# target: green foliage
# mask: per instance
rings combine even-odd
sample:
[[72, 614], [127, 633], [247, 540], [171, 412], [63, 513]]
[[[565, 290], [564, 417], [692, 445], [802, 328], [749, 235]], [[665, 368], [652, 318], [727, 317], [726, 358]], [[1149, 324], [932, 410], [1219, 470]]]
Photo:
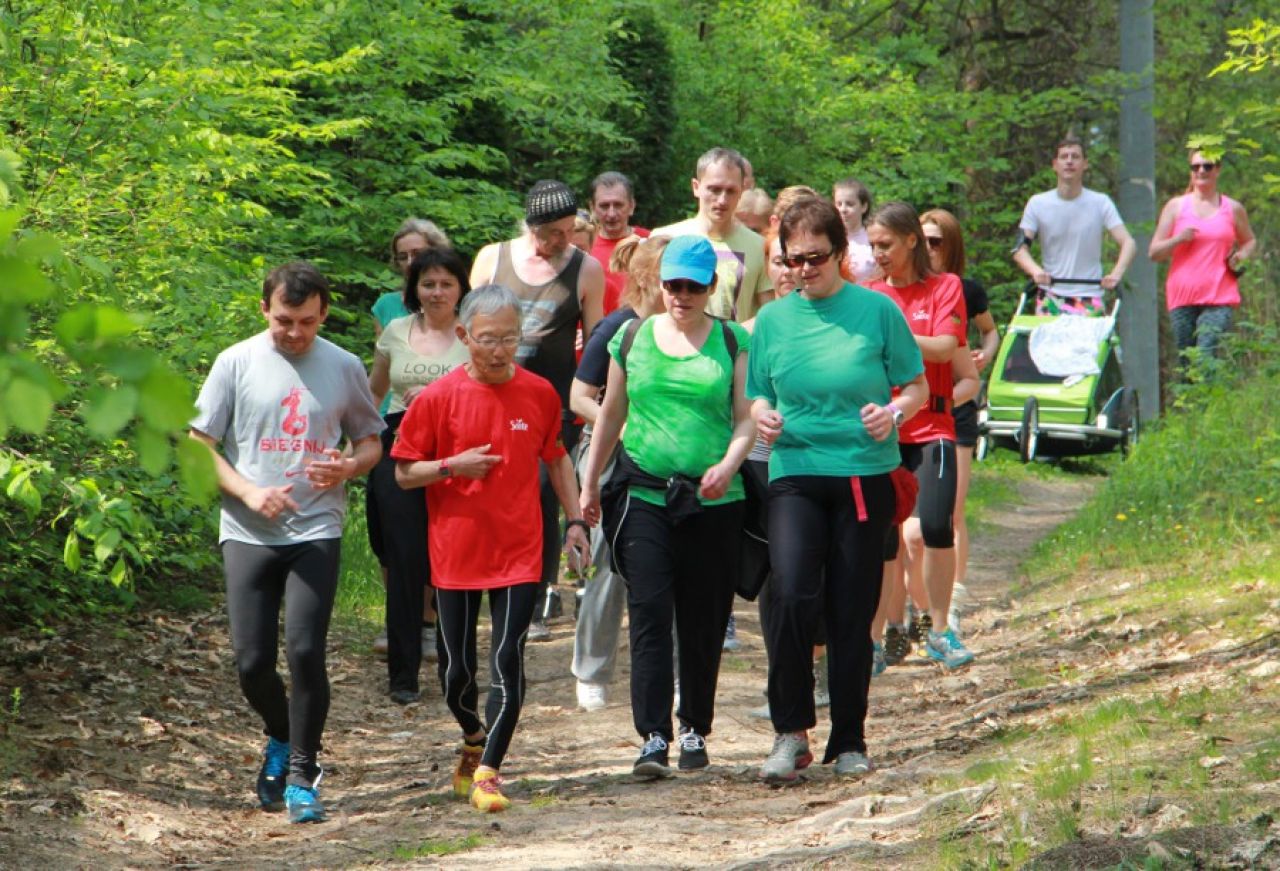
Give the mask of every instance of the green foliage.
[[1039, 547], [1039, 561], [1047, 565], [1139, 565], [1224, 544], [1268, 540], [1280, 524], [1275, 496], [1280, 485], [1280, 436], [1275, 424], [1280, 418], [1280, 368], [1276, 368], [1276, 343], [1265, 342], [1272, 365], [1254, 374], [1242, 374], [1237, 361], [1216, 368], [1218, 376], [1184, 388], [1176, 404], [1157, 428], [1148, 432], [1127, 461], [1115, 468], [1095, 499]]

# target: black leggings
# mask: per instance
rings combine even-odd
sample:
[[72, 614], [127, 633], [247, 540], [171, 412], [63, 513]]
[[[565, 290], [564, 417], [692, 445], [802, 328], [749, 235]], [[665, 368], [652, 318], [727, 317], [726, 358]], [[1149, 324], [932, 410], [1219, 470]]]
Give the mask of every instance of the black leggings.
[[[548, 586], [557, 582], [559, 573], [561, 553], [560, 505], [554, 489], [551, 483], [545, 463], [539, 463], [539, 490], [543, 533], [541, 591], [545, 591]], [[571, 412], [565, 411], [562, 416], [561, 434], [564, 446], [571, 455], [578, 441], [581, 430], [574, 422], [576, 416]]]
[[518, 721], [525, 694], [524, 655], [525, 638], [540, 588], [535, 582], [488, 590], [492, 629], [490, 644], [490, 687], [483, 724], [478, 714], [477, 655], [476, 628], [484, 590], [436, 590], [440, 656], [438, 668], [446, 702], [465, 735], [473, 735], [483, 729], [489, 737], [480, 763], [498, 770], [506, 754]]
[[[320, 772], [316, 760], [330, 703], [330, 689], [326, 671], [326, 638], [337, 586], [341, 539], [327, 539], [287, 545], [267, 546], [229, 540], [222, 542], [230, 631], [241, 688], [254, 710], [263, 718], [266, 734], [291, 745], [289, 783], [310, 786]], [[289, 697], [276, 667], [280, 609], [283, 601], [285, 613], [285, 647], [293, 698]]]
[[776, 733], [804, 731], [816, 725], [812, 661], [815, 624], [825, 618], [828, 648], [828, 669], [832, 724], [824, 762], [848, 751], [866, 752], [864, 732], [872, 663], [871, 622], [878, 606], [882, 575], [881, 549], [896, 502], [888, 474], [858, 478], [866, 517], [862, 520], [850, 478], [829, 476], [785, 476], [770, 483], [769, 536], [772, 569], [768, 695], [772, 722]]
[[[772, 616], [770, 607], [772, 603], [770, 571], [760, 589], [756, 600], [762, 635], [765, 645], [767, 662], [770, 657], [771, 634], [770, 627]], [[752, 482], [747, 486], [758, 486], [761, 492], [767, 493], [769, 484], [768, 479], [768, 461], [747, 459], [742, 466], [742, 476], [751, 478]], [[759, 506], [759, 528], [764, 531], [767, 539], [768, 521], [768, 498], [763, 498]], [[825, 622], [820, 619], [815, 624], [814, 639], [815, 646], [826, 646], [826, 631]], [[754, 529], [755, 525], [749, 517], [747, 523], [748, 529]]]
[[672, 624], [674, 620], [679, 649], [678, 664], [682, 700], [677, 715], [680, 722], [706, 737], [711, 731], [723, 640], [735, 593], [745, 504], [739, 501], [707, 508], [676, 524], [670, 520], [667, 509], [630, 497], [618, 537], [621, 564], [627, 588], [631, 666], [631, 696], [634, 727], [642, 737], [654, 732], [672, 740], [673, 656]]
[[[925, 547], [943, 549], [954, 547], [953, 517], [957, 490], [956, 442], [946, 439], [938, 439], [930, 442], [900, 445], [902, 464], [916, 475], [919, 485], [916, 508], [913, 514], [919, 518]], [[896, 559], [898, 548], [898, 532], [896, 527], [886, 539], [885, 560]]]
[[424, 600], [429, 593], [430, 565], [427, 547], [427, 516], [424, 488], [402, 489], [395, 480], [396, 461], [390, 453], [402, 414], [387, 416], [388, 428], [382, 432], [383, 453], [379, 462], [370, 473], [368, 483], [372, 514], [388, 521], [379, 525], [380, 559], [387, 570], [386, 592], [386, 626], [388, 642], [387, 662], [390, 691], [405, 690], [416, 692], [419, 688], [418, 674], [421, 662], [421, 631]]

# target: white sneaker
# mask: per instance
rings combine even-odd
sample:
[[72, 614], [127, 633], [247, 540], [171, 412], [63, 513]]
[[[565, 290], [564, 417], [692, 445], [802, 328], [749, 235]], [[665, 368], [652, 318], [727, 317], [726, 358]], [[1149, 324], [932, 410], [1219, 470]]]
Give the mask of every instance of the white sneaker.
[[438, 661], [437, 641], [437, 630], [435, 626], [423, 626], [421, 632], [421, 642], [422, 656], [423, 660], [430, 662], [434, 662]]
[[581, 681], [577, 681], [576, 687], [577, 699], [579, 707], [586, 711], [594, 711], [604, 708], [607, 703], [606, 685]]

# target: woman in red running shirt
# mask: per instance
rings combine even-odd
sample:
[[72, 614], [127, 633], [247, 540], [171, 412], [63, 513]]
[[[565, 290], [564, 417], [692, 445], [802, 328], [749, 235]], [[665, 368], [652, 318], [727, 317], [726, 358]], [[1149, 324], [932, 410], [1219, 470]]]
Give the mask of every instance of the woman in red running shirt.
[[[867, 282], [867, 286], [892, 298], [906, 318], [923, 355], [930, 396], [923, 409], [903, 425], [898, 436], [904, 466], [914, 472], [920, 484], [917, 505], [919, 537], [906, 540], [915, 572], [922, 566], [929, 621], [921, 636], [926, 655], [950, 669], [969, 663], [973, 656], [947, 624], [955, 567], [953, 517], [957, 477], [953, 399], [953, 360], [964, 350], [967, 322], [961, 281], [955, 274], [933, 272], [919, 218], [914, 208], [904, 202], [890, 202], [878, 207], [865, 226], [881, 276]], [[878, 638], [886, 617], [896, 616], [891, 611], [896, 590], [899, 531], [894, 529], [886, 546], [886, 580], [888, 587], [872, 631], [877, 657], [884, 654]], [[879, 661], [872, 668], [881, 670]]]

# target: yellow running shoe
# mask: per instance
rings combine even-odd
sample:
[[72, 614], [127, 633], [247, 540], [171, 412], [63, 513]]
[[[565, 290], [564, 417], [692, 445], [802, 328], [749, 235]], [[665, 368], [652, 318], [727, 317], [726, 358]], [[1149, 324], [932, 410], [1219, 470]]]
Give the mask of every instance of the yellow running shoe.
[[462, 746], [460, 758], [452, 779], [453, 792], [456, 797], [465, 800], [470, 797], [473, 780], [477, 767], [480, 762], [484, 749], [484, 745], [472, 745], [465, 743]]
[[511, 800], [501, 792], [501, 780], [497, 771], [487, 767], [481, 767], [475, 772], [470, 799], [471, 804], [476, 808], [484, 812], [499, 812], [508, 809], [511, 805]]

